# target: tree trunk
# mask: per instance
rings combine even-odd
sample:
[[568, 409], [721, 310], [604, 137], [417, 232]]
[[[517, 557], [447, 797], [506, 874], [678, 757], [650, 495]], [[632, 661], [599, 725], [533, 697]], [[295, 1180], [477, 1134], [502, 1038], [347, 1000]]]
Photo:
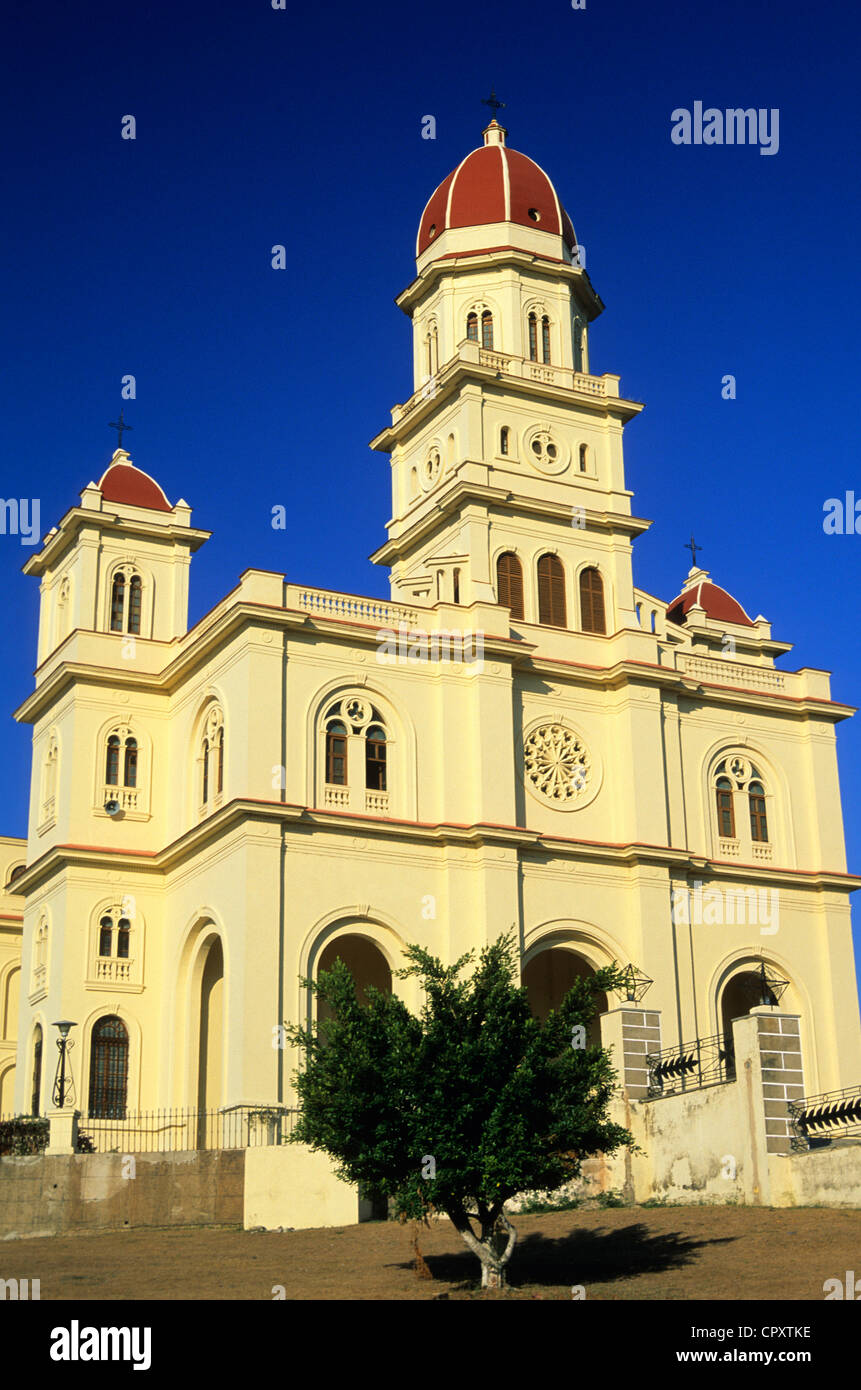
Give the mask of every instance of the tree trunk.
[[479, 1221], [481, 1236], [474, 1235], [469, 1217], [463, 1209], [447, 1213], [469, 1249], [479, 1258], [482, 1268], [481, 1288], [506, 1288], [506, 1266], [512, 1255], [517, 1239], [516, 1229], [508, 1220], [502, 1208], [494, 1210], [481, 1209], [475, 1218]]

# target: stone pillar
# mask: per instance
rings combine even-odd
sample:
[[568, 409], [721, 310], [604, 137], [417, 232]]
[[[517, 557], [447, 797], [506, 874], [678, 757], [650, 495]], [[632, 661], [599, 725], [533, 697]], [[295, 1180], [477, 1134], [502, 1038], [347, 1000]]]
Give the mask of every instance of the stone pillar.
[[800, 1016], [780, 1012], [772, 1006], [759, 1006], [750, 1011], [757, 1019], [763, 1096], [766, 1121], [767, 1153], [788, 1154], [791, 1150], [791, 1128], [787, 1102], [803, 1098], [804, 1083], [800, 1037]]
[[660, 1052], [661, 1046], [660, 1011], [644, 1009], [637, 1005], [627, 1003], [600, 1016], [602, 1047], [613, 1049], [612, 1056], [627, 1096], [631, 1100], [644, 1099], [648, 1093], [648, 1071], [646, 1061], [647, 1054]]
[[76, 1110], [55, 1110], [49, 1115], [50, 1127], [49, 1143], [46, 1151], [46, 1155], [69, 1154], [77, 1153], [78, 1125], [81, 1113]]

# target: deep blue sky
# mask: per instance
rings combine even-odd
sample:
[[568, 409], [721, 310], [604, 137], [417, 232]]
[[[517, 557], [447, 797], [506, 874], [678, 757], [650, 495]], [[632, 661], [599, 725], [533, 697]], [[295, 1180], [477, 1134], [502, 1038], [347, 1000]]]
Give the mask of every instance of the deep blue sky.
[[[40, 497], [44, 533], [108, 463], [123, 373], [137, 376], [137, 399], [126, 406], [133, 460], [194, 507], [194, 522], [216, 533], [192, 564], [192, 621], [214, 603], [249, 564], [284, 572], [295, 581], [386, 595], [388, 574], [367, 563], [390, 513], [389, 463], [366, 445], [411, 390], [409, 325], [391, 301], [412, 277], [416, 222], [432, 189], [480, 138], [491, 83], [503, 97], [510, 142], [548, 170], [569, 210], [606, 311], [591, 332], [592, 371], [621, 373], [623, 393], [648, 405], [626, 433], [627, 474], [638, 513], [656, 522], [635, 547], [635, 582], [666, 599], [677, 593], [690, 561], [683, 546], [693, 527], [711, 575], [796, 647], [782, 665], [832, 669], [835, 699], [861, 702], [861, 651], [855, 638], [861, 537], [823, 535], [823, 500], [861, 486], [856, 444], [859, 356], [857, 59], [861, 25], [855, 7], [729, 0], [714, 6], [598, 0], [575, 12], [569, 3], [310, 6], [249, 3], [72, 6], [50, 2], [7, 7], [1, 26], [3, 320], [0, 359], [0, 495]], [[12, 537], [0, 537], [6, 639], [0, 671], [0, 710], [11, 711], [32, 688], [38, 584], [19, 573], [28, 552]], [[780, 108], [780, 151], [770, 158], [749, 147], [677, 147], [669, 140], [672, 109], [704, 105]], [[31, 731], [0, 718], [5, 833], [24, 832]], [[850, 866], [861, 869], [861, 721], [837, 731]], [[270, 528], [273, 504], [289, 504], [288, 532]], [[270, 269], [272, 244], [287, 245], [288, 269]], [[737, 376], [737, 400], [720, 399], [723, 374]], [[136, 116], [137, 140], [120, 139], [123, 115]], [[421, 139], [423, 115], [437, 117], [437, 140]]]

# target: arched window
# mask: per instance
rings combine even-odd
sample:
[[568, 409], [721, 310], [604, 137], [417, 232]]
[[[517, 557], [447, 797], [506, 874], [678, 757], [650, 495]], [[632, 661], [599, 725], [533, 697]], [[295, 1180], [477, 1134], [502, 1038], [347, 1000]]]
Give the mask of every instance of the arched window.
[[603, 635], [606, 630], [603, 582], [597, 568], [588, 567], [580, 572], [579, 583], [582, 631]]
[[587, 472], [588, 456], [588, 446], [583, 442], [579, 447], [579, 467], [581, 472]]
[[112, 588], [110, 626], [112, 631], [122, 632], [125, 602], [125, 575], [119, 570], [114, 576]]
[[538, 578], [538, 591], [539, 623], [562, 627], [567, 626], [565, 588], [565, 572], [561, 561], [555, 554], [545, 554], [539, 559], [537, 568]]
[[505, 552], [497, 559], [497, 600], [499, 604], [510, 609], [512, 619], [523, 620], [525, 616], [522, 568], [519, 558], [512, 552]]
[[108, 738], [107, 745], [105, 776], [105, 783], [109, 786], [118, 786], [119, 779], [120, 738], [116, 735], [112, 735]]
[[493, 338], [493, 317], [490, 310], [483, 310], [481, 317], [481, 328], [482, 334], [481, 343], [483, 348], [492, 349], [494, 345]]
[[717, 834], [722, 843], [716, 847], [718, 854], [764, 861], [772, 859], [773, 849], [770, 839], [767, 811], [766, 779], [743, 751], [723, 757], [712, 772], [711, 785], [715, 794], [716, 822]]
[[133, 788], [137, 786], [138, 748], [136, 737], [127, 737], [125, 742], [124, 765], [124, 787]]
[[456, 605], [460, 603], [460, 568], [453, 568], [453, 601]]
[[35, 993], [46, 989], [49, 931], [47, 916], [44, 912], [40, 916], [35, 930], [32, 960], [32, 981], [31, 992]]
[[334, 721], [327, 726], [326, 735], [326, 781], [329, 785], [338, 786], [344, 786], [347, 782], [347, 731], [345, 725], [339, 721]]
[[750, 782], [748, 790], [751, 831], [751, 837], [753, 841], [768, 842], [768, 833], [764, 787], [760, 781]]
[[37, 1023], [34, 1032], [33, 1069], [32, 1078], [31, 1115], [39, 1116], [40, 1105], [43, 1037], [41, 1025]]
[[127, 1101], [128, 1060], [129, 1047], [127, 1030], [122, 1020], [114, 1015], [99, 1019], [93, 1029], [91, 1041], [89, 1099], [89, 1118], [124, 1119]]
[[366, 789], [382, 792], [387, 791], [386, 780], [386, 738], [384, 730], [377, 724], [368, 729], [365, 742], [366, 754]]
[[715, 787], [719, 834], [724, 838], [735, 839], [735, 825], [732, 790], [732, 785], [728, 778], [723, 777], [718, 779]]
[[112, 953], [113, 929], [113, 918], [109, 915], [105, 915], [100, 919], [99, 936], [99, 957], [110, 957]]
[[509, 453], [510, 430], [508, 426], [502, 426], [500, 432], [500, 454], [506, 457]]
[[478, 342], [479, 338], [478, 329], [478, 315], [474, 312], [470, 312], [467, 317], [467, 339], [473, 341]]
[[43, 772], [42, 819], [49, 817], [53, 812], [57, 783], [58, 751], [58, 739], [53, 733], [49, 738]]
[[528, 339], [529, 357], [531, 361], [538, 361], [537, 315], [533, 312], [528, 315]]
[[129, 907], [130, 899], [125, 898], [104, 910], [98, 921], [96, 959], [93, 972], [95, 980], [129, 980], [129, 966], [117, 967], [116, 961], [130, 962], [133, 908]]
[[111, 588], [110, 631], [141, 635], [142, 598], [142, 578], [127, 566], [115, 572]]
[[320, 726], [318, 747], [323, 761], [325, 781], [316, 788], [323, 805], [336, 809], [385, 814], [389, 808], [392, 739], [379, 710], [373, 706], [364, 692], [339, 696], [327, 709]]
[[543, 362], [549, 364], [551, 359], [550, 356], [550, 325], [549, 318], [545, 315], [541, 319], [542, 335], [542, 346]]
[[7, 890], [11, 890], [11, 886], [25, 871], [27, 865], [21, 864], [14, 866], [7, 881]]
[[216, 808], [223, 792], [225, 757], [225, 735], [223, 711], [217, 703], [211, 703], [206, 708], [200, 740], [199, 771], [201, 793], [200, 798], [200, 809], [204, 809], [214, 795]]
[[141, 630], [141, 605], [142, 583], [140, 576], [134, 575], [130, 578], [129, 591], [129, 608], [127, 630], [130, 634], [139, 635]]
[[57, 641], [61, 641], [67, 636], [70, 629], [71, 619], [70, 605], [69, 601], [70, 597], [71, 585], [68, 577], [64, 577], [60, 584], [58, 592], [57, 617]]

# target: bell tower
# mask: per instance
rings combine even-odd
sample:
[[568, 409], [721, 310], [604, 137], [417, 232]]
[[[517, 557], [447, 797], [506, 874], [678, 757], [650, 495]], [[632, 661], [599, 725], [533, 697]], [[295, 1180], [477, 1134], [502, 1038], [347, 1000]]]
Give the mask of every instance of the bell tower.
[[80, 500], [45, 537], [42, 547], [24, 566], [24, 573], [37, 575], [41, 579], [38, 654], [38, 666], [76, 630], [164, 641], [183, 635], [187, 629], [189, 564], [191, 556], [210, 534], [190, 527], [191, 509], [182, 498], [173, 507], [154, 478], [134, 466], [128, 451], [117, 447], [98, 484], [91, 482], [81, 492]]
[[392, 412], [392, 423], [370, 445], [391, 455], [393, 506], [387, 541], [371, 558], [391, 568], [392, 597], [401, 601], [498, 602], [500, 557], [516, 556], [524, 577], [524, 621], [538, 622], [539, 560], [548, 553], [558, 556], [571, 591], [566, 626], [577, 627], [577, 573], [594, 565], [607, 577], [611, 607], [608, 631], [628, 625], [633, 608], [631, 540], [649, 524], [632, 517], [623, 464], [622, 429], [644, 407], [620, 397], [618, 376], [589, 374], [589, 326], [604, 308], [586, 273], [572, 224], [547, 174], [531, 159], [507, 146], [507, 132], [494, 118], [483, 132], [483, 140], [434, 191], [421, 216], [416, 245], [416, 278], [395, 300], [413, 324], [414, 393]]

